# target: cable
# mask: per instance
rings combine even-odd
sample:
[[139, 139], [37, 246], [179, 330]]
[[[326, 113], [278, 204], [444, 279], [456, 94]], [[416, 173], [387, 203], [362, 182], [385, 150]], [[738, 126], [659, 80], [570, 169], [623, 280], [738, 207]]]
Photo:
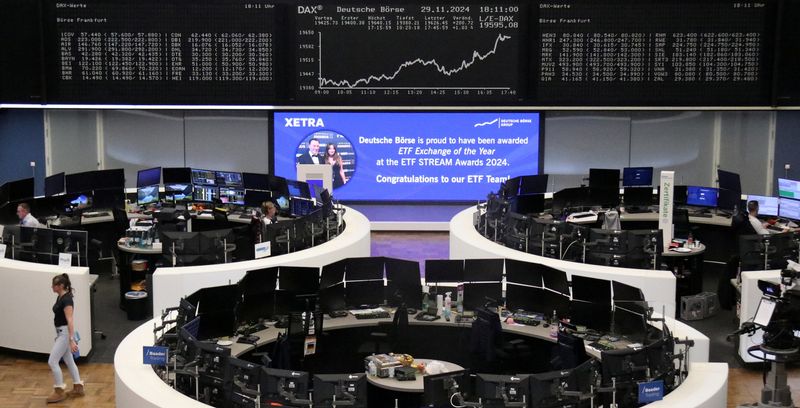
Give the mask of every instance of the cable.
[[453, 403], [453, 398], [457, 397], [455, 396], [460, 396], [460, 393], [458, 392], [454, 393], [453, 393], [450, 398], [450, 405], [455, 408], [464, 408], [467, 406], [465, 405], [455, 405], [454, 401]]

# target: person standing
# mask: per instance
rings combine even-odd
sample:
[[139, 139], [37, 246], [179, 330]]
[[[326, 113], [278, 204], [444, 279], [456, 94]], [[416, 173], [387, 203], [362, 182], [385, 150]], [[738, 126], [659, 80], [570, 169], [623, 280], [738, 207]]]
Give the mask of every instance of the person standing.
[[[74, 313], [73, 291], [68, 274], [64, 273], [53, 278], [51, 287], [53, 292], [58, 295], [53, 307], [54, 317], [54, 323], [56, 330], [56, 338], [48, 360], [54, 379], [54, 390], [52, 395], [47, 398], [46, 403], [54, 403], [62, 401], [68, 397], [80, 397], [84, 395], [84, 387], [72, 353], [77, 351], [78, 347], [75, 337], [74, 321], [73, 317]], [[73, 380], [73, 389], [65, 394], [65, 386], [62, 372], [59, 363], [62, 359], [65, 363]]]
[[314, 138], [308, 142], [308, 152], [298, 157], [298, 164], [322, 164], [324, 159], [319, 153], [320, 142]]
[[337, 150], [337, 145], [333, 143], [329, 143], [326, 147], [325, 155], [326, 163], [332, 165], [333, 189], [337, 188], [343, 185], [347, 182], [344, 170], [343, 161]]

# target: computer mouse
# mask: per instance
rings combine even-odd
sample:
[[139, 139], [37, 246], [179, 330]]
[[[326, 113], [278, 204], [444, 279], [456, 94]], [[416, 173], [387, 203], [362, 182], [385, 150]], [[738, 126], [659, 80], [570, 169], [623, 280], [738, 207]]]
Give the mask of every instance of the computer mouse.
[[407, 314], [412, 315], [413, 315], [417, 313], [417, 310], [413, 308], [407, 308]]
[[544, 322], [542, 325], [543, 328], [547, 328], [551, 325], [548, 323]]

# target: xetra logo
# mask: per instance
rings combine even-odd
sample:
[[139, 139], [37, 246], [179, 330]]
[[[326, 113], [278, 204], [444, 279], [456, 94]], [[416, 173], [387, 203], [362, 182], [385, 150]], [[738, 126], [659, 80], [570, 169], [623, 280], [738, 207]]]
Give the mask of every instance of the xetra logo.
[[325, 126], [322, 118], [285, 118], [285, 127], [320, 127], [320, 128]]
[[298, 14], [316, 14], [323, 9], [322, 5], [319, 5], [315, 6], [298, 6]]

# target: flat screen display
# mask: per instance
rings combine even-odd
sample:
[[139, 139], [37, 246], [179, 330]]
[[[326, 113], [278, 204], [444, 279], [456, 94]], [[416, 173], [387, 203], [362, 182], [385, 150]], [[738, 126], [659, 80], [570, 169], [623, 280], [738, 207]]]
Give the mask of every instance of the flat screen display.
[[487, 191], [496, 190], [499, 184], [517, 176], [540, 174], [540, 114], [528, 112], [435, 113], [409, 112], [276, 112], [274, 119], [274, 161], [276, 174], [290, 179], [296, 177], [296, 165], [322, 161], [332, 164], [333, 195], [341, 200], [410, 201], [471, 201], [485, 198]]
[[244, 205], [245, 201], [245, 190], [236, 188], [228, 187], [219, 187], [219, 197], [222, 202], [223, 203], [227, 204]]
[[717, 206], [717, 200], [718, 194], [716, 188], [696, 186], [687, 186], [687, 195], [686, 204], [692, 206], [710, 207], [713, 208]]
[[172, 203], [179, 202], [184, 202], [191, 201], [192, 199], [193, 186], [188, 183], [165, 183], [165, 200]]
[[718, 169], [717, 171], [718, 177], [718, 184], [720, 189], [725, 189], [741, 193], [741, 189], [740, 174]]
[[778, 178], [778, 196], [786, 198], [800, 199], [800, 181]]
[[191, 183], [191, 168], [163, 168], [162, 171], [163, 184], [172, 183]]
[[61, 194], [65, 192], [65, 173], [62, 172], [57, 174], [46, 177], [45, 182], [45, 196], [52, 196], [57, 194]]
[[193, 195], [194, 201], [203, 202], [211, 202], [219, 197], [219, 189], [213, 186], [201, 185], [194, 185], [193, 191]]
[[800, 220], [800, 200], [795, 200], [783, 198], [779, 198], [779, 216], [782, 218], [786, 218], [794, 220]]
[[762, 298], [760, 302], [755, 316], [753, 322], [758, 325], [764, 327], [768, 326], [770, 322], [776, 306], [775, 300], [766, 298]]
[[150, 185], [152, 186], [138, 187], [137, 190], [137, 203], [140, 205], [146, 205], [158, 202], [159, 198], [159, 185]]
[[608, 189], [618, 189], [619, 185], [620, 171], [617, 169], [597, 169], [593, 168], [589, 170], [589, 188]]
[[757, 201], [759, 205], [759, 215], [774, 216], [778, 216], [779, 210], [779, 198], [775, 197], [752, 195], [748, 195], [747, 198], [748, 201]]
[[246, 189], [265, 190], [269, 190], [269, 180], [268, 175], [259, 173], [246, 173], [242, 173], [242, 177], [243, 187]]
[[65, 176], [66, 192], [69, 194], [85, 192], [93, 190], [93, 179], [94, 171], [89, 171], [87, 172], [69, 174]]
[[242, 173], [236, 172], [216, 171], [215, 174], [216, 184], [222, 186], [237, 187], [241, 187], [243, 182], [242, 177]]
[[208, 170], [196, 169], [192, 168], [191, 171], [191, 178], [192, 184], [199, 185], [216, 185], [216, 175], [214, 171]]
[[137, 187], [141, 187], [157, 185], [161, 183], [161, 169], [162, 168], [158, 167], [147, 169], [139, 170], [137, 174]]
[[623, 169], [623, 187], [634, 186], [652, 186], [653, 167], [627, 167]]

